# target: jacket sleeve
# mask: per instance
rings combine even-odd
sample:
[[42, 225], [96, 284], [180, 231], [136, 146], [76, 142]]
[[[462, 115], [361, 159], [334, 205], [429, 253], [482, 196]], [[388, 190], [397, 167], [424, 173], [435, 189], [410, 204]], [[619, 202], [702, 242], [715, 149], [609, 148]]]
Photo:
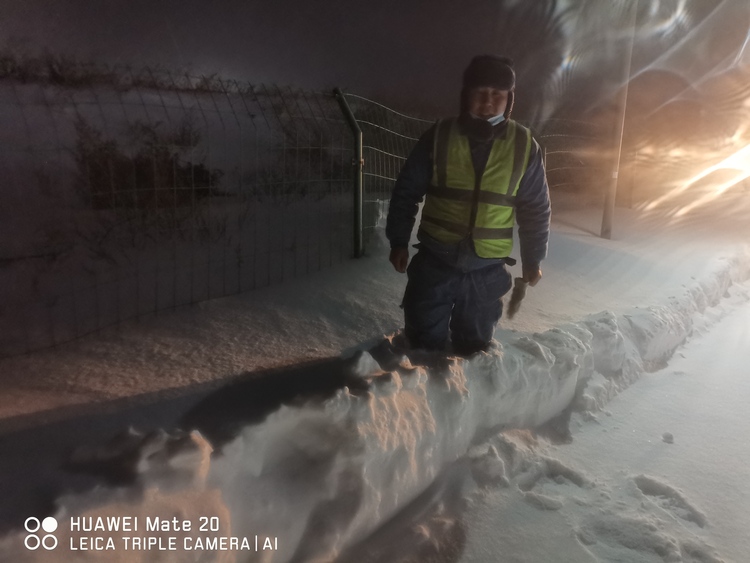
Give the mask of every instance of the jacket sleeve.
[[541, 148], [534, 139], [528, 167], [520, 183], [516, 196], [516, 216], [520, 245], [520, 252], [522, 263], [527, 267], [538, 267], [547, 254], [550, 227], [551, 207]]
[[391, 248], [407, 248], [411, 237], [419, 204], [425, 196], [432, 174], [432, 161], [431, 156], [434, 134], [434, 126], [422, 135], [408, 157], [402, 168], [394, 186], [390, 201], [386, 225], [386, 236], [390, 242]]

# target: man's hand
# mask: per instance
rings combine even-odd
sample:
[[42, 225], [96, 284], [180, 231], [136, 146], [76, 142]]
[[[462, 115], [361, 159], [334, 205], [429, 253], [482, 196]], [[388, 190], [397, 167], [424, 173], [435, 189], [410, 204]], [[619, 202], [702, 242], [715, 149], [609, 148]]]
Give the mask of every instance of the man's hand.
[[523, 279], [528, 282], [529, 286], [535, 286], [539, 281], [542, 277], [542, 271], [538, 266], [528, 267], [524, 265], [522, 268], [523, 272]]
[[408, 248], [392, 248], [390, 252], [389, 259], [393, 266], [396, 271], [400, 273], [405, 273], [407, 266], [409, 257], [409, 253]]

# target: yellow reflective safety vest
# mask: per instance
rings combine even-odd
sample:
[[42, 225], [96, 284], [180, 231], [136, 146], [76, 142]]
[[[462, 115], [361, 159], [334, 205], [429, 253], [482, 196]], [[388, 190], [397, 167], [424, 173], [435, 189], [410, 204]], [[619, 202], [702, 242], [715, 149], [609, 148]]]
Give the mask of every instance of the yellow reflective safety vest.
[[433, 152], [433, 173], [423, 209], [420, 229], [438, 241], [447, 244], [455, 244], [470, 236], [473, 240], [477, 255], [484, 258], [504, 258], [510, 255], [513, 243], [513, 229], [515, 217], [515, 198], [522, 178], [528, 166], [532, 139], [530, 130], [511, 120], [507, 123], [504, 137], [495, 139], [482, 177], [477, 178], [474, 170], [468, 136], [461, 134], [456, 118], [438, 121], [435, 130]]

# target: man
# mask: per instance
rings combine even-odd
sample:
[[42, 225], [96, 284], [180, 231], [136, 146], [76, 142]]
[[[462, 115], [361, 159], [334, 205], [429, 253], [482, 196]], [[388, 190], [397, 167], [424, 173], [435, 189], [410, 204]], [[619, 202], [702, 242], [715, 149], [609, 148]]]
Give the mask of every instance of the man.
[[[518, 224], [523, 277], [532, 287], [542, 278], [540, 263], [546, 256], [549, 233], [550, 203], [541, 150], [528, 129], [510, 119], [515, 93], [515, 74], [511, 59], [490, 55], [474, 57], [464, 72], [460, 117], [441, 120], [421, 137], [403, 167], [393, 190], [387, 221], [386, 234], [391, 244], [390, 261], [398, 272], [408, 272], [408, 281], [402, 305], [405, 317], [405, 333], [412, 348], [444, 350], [450, 344], [454, 352], [465, 355], [487, 349], [502, 313], [502, 297], [513, 285], [506, 266], [516, 264], [511, 257], [514, 217]], [[418, 233], [418, 252], [407, 267], [409, 256], [408, 245], [420, 202], [426, 197]]]

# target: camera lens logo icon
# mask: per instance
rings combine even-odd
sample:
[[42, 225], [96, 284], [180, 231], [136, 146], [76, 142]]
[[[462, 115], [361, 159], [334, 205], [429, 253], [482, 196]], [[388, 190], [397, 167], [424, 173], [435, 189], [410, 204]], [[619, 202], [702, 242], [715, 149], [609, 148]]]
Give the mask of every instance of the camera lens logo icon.
[[[25, 520], [24, 527], [29, 534], [25, 538], [24, 543], [25, 547], [30, 550], [35, 550], [41, 547], [50, 551], [55, 549], [58, 545], [58, 541], [54, 533], [58, 527], [58, 523], [56, 519], [52, 517], [46, 517], [41, 521], [35, 517], [30, 517]], [[36, 533], [41, 530], [47, 533], [41, 537]]]

